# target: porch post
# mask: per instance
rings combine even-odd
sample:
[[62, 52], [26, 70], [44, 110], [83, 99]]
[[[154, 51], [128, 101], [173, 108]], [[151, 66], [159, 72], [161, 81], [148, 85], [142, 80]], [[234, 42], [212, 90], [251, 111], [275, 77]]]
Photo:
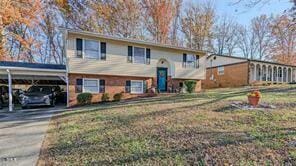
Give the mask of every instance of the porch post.
[[9, 100], [9, 112], [12, 112], [13, 110], [12, 99], [13, 101], [12, 96], [12, 81], [11, 74], [9, 69], [7, 69], [8, 79], [8, 86]]
[[278, 69], [280, 68], [276, 67], [277, 68], [276, 75], [276, 81], [278, 84], [279, 80], [279, 76], [278, 73], [279, 75], [279, 70]]
[[69, 77], [67, 72], [66, 75], [66, 84], [67, 98], [67, 107], [69, 107]]
[[256, 77], [257, 74], [256, 69], [256, 64], [254, 64], [254, 77], [253, 75], [254, 79], [254, 82], [256, 82], [257, 75]]
[[291, 81], [292, 83], [292, 75], [293, 77], [292, 72], [294, 71], [290, 68], [291, 73], [290, 74], [290, 81], [289, 83], [289, 78], [288, 80], [289, 84]]
[[283, 78], [284, 72], [283, 67], [281, 71], [282, 75], [281, 74], [282, 78], [281, 76], [281, 81], [283, 84], [284, 80], [284, 76]]
[[259, 68], [260, 72], [260, 75], [259, 73], [260, 78], [259, 81], [261, 82], [263, 79], [263, 69], [261, 65], [260, 66], [260, 70]]
[[273, 70], [274, 66], [271, 66], [271, 81], [273, 84], [274, 80], [274, 71]]

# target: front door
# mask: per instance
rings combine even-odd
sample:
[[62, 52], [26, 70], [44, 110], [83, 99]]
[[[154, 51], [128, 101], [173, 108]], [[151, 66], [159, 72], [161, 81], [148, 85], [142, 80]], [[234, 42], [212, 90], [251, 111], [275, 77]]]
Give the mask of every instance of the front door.
[[157, 68], [157, 87], [160, 92], [166, 92], [167, 90], [167, 68]]

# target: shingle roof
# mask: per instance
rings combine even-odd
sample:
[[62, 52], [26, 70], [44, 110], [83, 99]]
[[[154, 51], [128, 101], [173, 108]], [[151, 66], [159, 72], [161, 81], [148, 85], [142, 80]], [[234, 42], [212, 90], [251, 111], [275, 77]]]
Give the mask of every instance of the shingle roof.
[[26, 68], [43, 69], [49, 69], [60, 70], [64, 70], [66, 69], [66, 65], [58, 64], [50, 64], [34, 63], [20, 62], [4, 61], [0, 61], [0, 67], [4, 67], [2, 66], [9, 67], [21, 67]]

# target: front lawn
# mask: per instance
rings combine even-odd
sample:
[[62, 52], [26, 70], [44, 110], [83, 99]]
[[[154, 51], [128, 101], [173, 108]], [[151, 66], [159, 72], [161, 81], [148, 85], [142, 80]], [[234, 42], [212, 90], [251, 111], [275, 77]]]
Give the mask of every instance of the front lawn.
[[211, 90], [203, 93], [178, 95], [157, 97], [125, 102], [91, 106], [78, 110], [65, 112], [51, 121], [51, 125], [45, 140], [40, 163], [45, 162], [51, 165], [136, 165], [219, 165], [223, 164], [246, 165], [265, 165], [296, 164], [296, 86], [274, 86], [262, 90], [263, 102], [275, 105], [277, 109], [262, 111], [245, 111], [233, 108], [229, 105], [235, 101], [246, 101], [247, 88], [223, 89]]

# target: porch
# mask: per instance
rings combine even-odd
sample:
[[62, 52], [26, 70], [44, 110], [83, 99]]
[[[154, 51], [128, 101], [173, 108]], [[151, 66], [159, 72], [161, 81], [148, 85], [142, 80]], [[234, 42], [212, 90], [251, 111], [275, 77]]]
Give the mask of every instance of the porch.
[[251, 84], [261, 84], [268, 83], [272, 84], [285, 83], [289, 83], [296, 82], [296, 67], [294, 66], [283, 65], [270, 63], [266, 62], [255, 62], [251, 61], [250, 64], [249, 79]]

